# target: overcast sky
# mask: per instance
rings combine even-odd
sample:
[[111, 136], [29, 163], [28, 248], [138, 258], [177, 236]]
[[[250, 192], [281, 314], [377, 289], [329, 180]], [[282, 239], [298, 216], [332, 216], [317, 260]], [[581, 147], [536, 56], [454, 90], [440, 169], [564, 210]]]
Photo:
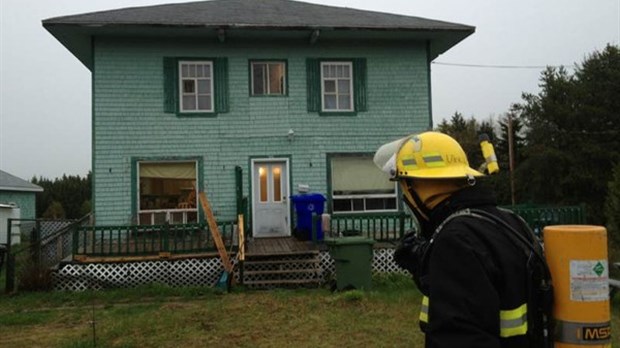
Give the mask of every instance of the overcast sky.
[[[432, 64], [432, 83], [433, 111], [435, 124], [457, 111], [481, 119], [503, 115], [512, 103], [521, 101], [521, 92], [537, 93], [541, 68], [525, 68], [563, 65], [571, 67], [593, 51], [603, 49], [607, 43], [618, 45], [620, 41], [620, 0], [525, 0], [513, 1], [479, 0], [305, 0], [309, 2], [430, 18], [476, 26], [475, 33], [434, 61], [440, 63], [489, 66], [485, 67], [472, 67], [438, 64]], [[41, 26], [41, 20], [53, 17], [110, 9], [187, 1], [161, 0], [0, 0], [0, 169], [28, 180], [34, 175], [55, 178], [64, 174], [85, 175], [91, 167], [91, 87], [90, 72]]]

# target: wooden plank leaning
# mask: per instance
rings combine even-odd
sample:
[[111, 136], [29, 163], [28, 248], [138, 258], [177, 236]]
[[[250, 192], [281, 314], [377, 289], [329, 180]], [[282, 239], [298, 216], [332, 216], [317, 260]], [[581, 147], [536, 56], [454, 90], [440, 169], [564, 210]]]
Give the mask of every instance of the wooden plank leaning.
[[225, 270], [228, 274], [232, 274], [233, 270], [233, 266], [231, 262], [223, 241], [212, 210], [209, 202], [205, 193], [200, 191], [199, 195], [199, 199], [202, 207], [206, 215], [206, 219], [213, 238]]

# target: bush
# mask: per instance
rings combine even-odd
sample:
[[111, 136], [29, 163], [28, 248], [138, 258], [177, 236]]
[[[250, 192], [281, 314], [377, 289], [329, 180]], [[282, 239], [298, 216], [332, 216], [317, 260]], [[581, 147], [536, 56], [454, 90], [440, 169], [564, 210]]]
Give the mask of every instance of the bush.
[[52, 272], [48, 268], [37, 265], [33, 263], [29, 263], [20, 270], [19, 281], [19, 290], [30, 291], [48, 291], [52, 290]]

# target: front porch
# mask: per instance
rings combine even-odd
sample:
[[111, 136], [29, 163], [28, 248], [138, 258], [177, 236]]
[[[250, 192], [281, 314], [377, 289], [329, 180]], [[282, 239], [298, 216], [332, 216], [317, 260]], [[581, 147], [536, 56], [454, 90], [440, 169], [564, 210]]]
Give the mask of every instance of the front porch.
[[[187, 224], [183, 225], [76, 226], [70, 231], [72, 254], [60, 263], [54, 274], [55, 288], [66, 290], [80, 290], [91, 288], [124, 287], [153, 282], [160, 282], [174, 286], [204, 285], [209, 286], [215, 285], [224, 270], [208, 224]], [[255, 238], [249, 232], [240, 238], [237, 221], [219, 221], [218, 225], [225, 247], [235, 266], [234, 276], [238, 283], [254, 288], [295, 287], [317, 287], [334, 277], [334, 263], [323, 240], [302, 240], [292, 237]], [[390, 258], [394, 243], [412, 224], [405, 214], [386, 214], [344, 215], [331, 218], [325, 237], [350, 234], [360, 234], [377, 240], [375, 252], [375, 262], [378, 272], [399, 271]], [[244, 260], [239, 260], [239, 240], [243, 240]], [[308, 237], [317, 236], [317, 230], [304, 234]], [[318, 226], [320, 216], [315, 216], [313, 226]]]
[[[207, 224], [164, 225], [90, 226], [86, 218], [60, 226], [52, 232], [45, 232], [43, 228], [48, 223], [38, 222], [31, 230], [28, 247], [13, 248], [7, 251], [12, 262], [7, 261], [7, 289], [12, 289], [12, 278], [8, 274], [15, 274], [15, 259], [20, 260], [25, 253], [30, 254], [31, 261], [53, 270], [56, 289], [81, 290], [88, 288], [123, 287], [154, 282], [160, 282], [174, 286], [200, 285], [213, 286], [224, 270]], [[245, 261], [243, 266], [237, 256], [239, 249], [239, 231], [236, 221], [220, 221], [218, 225], [226, 248], [236, 266], [234, 275], [240, 283], [257, 281], [256, 286], [275, 287], [277, 283], [297, 286], [306, 283], [317, 285], [327, 280], [334, 271], [334, 263], [322, 240], [299, 240], [292, 237], [276, 238], [255, 238], [250, 233], [244, 234]], [[406, 231], [413, 228], [413, 221], [403, 213], [363, 214], [336, 215], [332, 217], [324, 234], [328, 237], [355, 234], [375, 239], [374, 251], [373, 272], [400, 272], [392, 260], [393, 247]], [[586, 222], [582, 206], [567, 207], [546, 207], [540, 208], [509, 207], [527, 220], [530, 225], [539, 232], [547, 224], [582, 224]], [[314, 216], [312, 226], [319, 226], [320, 216]], [[314, 230], [309, 234], [314, 238], [319, 234]], [[15, 224], [20, 221], [8, 221]]]
[[[119, 262], [133, 260], [152, 260], [170, 258], [212, 257], [217, 255], [217, 250], [208, 224], [203, 223], [187, 224], [96, 226], [76, 226], [72, 231], [72, 256], [69, 261], [78, 262]], [[350, 235], [361, 235], [374, 240], [383, 247], [393, 245], [409, 230], [414, 229], [416, 225], [409, 215], [402, 213], [346, 214], [332, 216], [326, 226], [325, 237], [334, 237]], [[218, 221], [218, 227], [226, 249], [231, 254], [236, 254], [239, 249], [239, 240], [244, 240], [244, 252], [250, 256], [264, 256], [303, 253], [324, 248], [323, 241], [317, 239], [321, 216], [313, 215], [312, 231], [302, 233], [308, 240], [300, 240], [294, 237], [282, 237], [254, 238], [250, 232], [239, 237], [240, 230], [236, 220]]]

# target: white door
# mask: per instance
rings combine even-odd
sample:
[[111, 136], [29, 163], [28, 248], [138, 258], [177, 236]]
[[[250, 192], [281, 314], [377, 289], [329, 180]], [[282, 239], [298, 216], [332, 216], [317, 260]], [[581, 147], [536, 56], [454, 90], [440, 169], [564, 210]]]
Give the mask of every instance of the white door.
[[253, 193], [252, 197], [253, 219], [253, 237], [277, 237], [290, 235], [290, 224], [289, 211], [290, 213], [288, 174], [288, 159], [278, 160], [268, 159], [270, 160], [252, 160], [252, 181]]

